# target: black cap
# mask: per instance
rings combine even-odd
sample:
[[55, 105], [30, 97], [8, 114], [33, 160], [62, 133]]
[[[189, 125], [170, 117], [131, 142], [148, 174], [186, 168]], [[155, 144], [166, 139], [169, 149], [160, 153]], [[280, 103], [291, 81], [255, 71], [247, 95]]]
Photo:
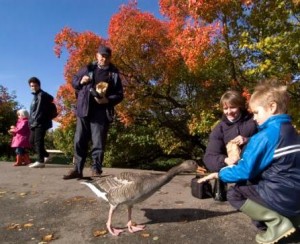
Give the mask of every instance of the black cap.
[[111, 56], [111, 52], [112, 52], [110, 48], [102, 45], [98, 48], [98, 53], [101, 53], [99, 54], [104, 55]]

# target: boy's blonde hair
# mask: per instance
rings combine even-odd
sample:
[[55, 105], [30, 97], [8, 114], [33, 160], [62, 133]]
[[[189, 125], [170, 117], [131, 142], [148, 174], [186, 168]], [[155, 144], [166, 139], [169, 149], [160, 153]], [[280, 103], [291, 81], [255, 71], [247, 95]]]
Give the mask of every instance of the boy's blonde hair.
[[222, 96], [220, 100], [220, 109], [223, 110], [223, 106], [228, 104], [236, 107], [240, 108], [241, 111], [246, 110], [246, 101], [245, 97], [242, 96], [240, 92], [232, 90], [228, 90], [230, 91], [226, 91]]
[[29, 114], [27, 110], [23, 109], [21, 109], [17, 111], [17, 114], [23, 118], [29, 118]]
[[287, 86], [281, 85], [260, 84], [262, 85], [260, 85], [256, 86], [254, 91], [250, 99], [250, 104], [255, 102], [261, 104], [259, 105], [265, 108], [273, 102], [277, 103], [277, 108], [276, 113], [287, 113], [289, 98], [287, 90]]

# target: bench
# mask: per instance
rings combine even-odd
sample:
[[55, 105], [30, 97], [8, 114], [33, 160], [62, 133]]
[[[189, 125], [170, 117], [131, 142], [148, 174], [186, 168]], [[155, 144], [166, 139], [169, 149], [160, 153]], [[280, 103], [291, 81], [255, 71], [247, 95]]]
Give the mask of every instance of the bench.
[[64, 153], [60, 150], [52, 149], [47, 149], [49, 150], [45, 150], [50, 154], [62, 154]]

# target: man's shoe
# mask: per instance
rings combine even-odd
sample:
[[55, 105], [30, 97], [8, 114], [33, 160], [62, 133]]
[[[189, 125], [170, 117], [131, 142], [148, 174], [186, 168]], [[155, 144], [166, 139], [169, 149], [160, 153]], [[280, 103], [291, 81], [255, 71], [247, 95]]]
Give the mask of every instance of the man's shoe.
[[52, 160], [52, 155], [47, 156], [49, 157], [44, 157], [44, 162], [46, 163], [50, 163]]
[[45, 163], [42, 163], [37, 161], [37, 162], [34, 163], [29, 165], [29, 168], [44, 168], [45, 167]]
[[71, 170], [68, 174], [63, 176], [64, 181], [65, 180], [72, 179], [79, 179], [83, 178], [83, 177], [82, 173], [78, 173], [77, 170]]
[[98, 171], [96, 170], [92, 170], [92, 177], [100, 177], [102, 173], [102, 170]]

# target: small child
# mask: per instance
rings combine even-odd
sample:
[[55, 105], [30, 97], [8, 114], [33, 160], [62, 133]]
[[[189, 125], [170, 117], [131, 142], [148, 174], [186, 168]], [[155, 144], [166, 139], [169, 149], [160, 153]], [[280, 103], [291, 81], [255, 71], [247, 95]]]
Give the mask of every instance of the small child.
[[28, 119], [29, 115], [28, 111], [24, 109], [21, 109], [17, 111], [18, 120], [17, 121], [16, 126], [11, 126], [9, 131], [8, 132], [12, 135], [13, 135], [11, 146], [12, 148], [16, 148], [16, 163], [14, 163], [14, 167], [15, 166], [27, 165], [30, 164], [30, 160], [29, 155], [26, 151], [26, 149], [31, 147], [30, 143], [29, 142], [30, 131]]
[[[266, 84], [257, 86], [253, 94], [250, 99], [250, 107], [254, 115], [254, 119], [258, 125], [259, 132], [252, 136], [236, 165], [232, 165], [222, 168], [219, 173], [213, 173], [197, 181], [201, 182], [219, 177], [224, 182], [237, 184], [228, 191], [227, 198], [230, 204], [250, 217], [257, 226], [266, 230], [256, 235], [256, 242], [261, 243], [274, 243], [287, 236], [295, 232], [295, 227], [300, 227], [300, 137], [291, 122], [290, 116], [286, 114], [288, 102], [288, 94], [285, 86], [271, 86]], [[248, 181], [252, 183], [246, 185], [242, 182]]]

